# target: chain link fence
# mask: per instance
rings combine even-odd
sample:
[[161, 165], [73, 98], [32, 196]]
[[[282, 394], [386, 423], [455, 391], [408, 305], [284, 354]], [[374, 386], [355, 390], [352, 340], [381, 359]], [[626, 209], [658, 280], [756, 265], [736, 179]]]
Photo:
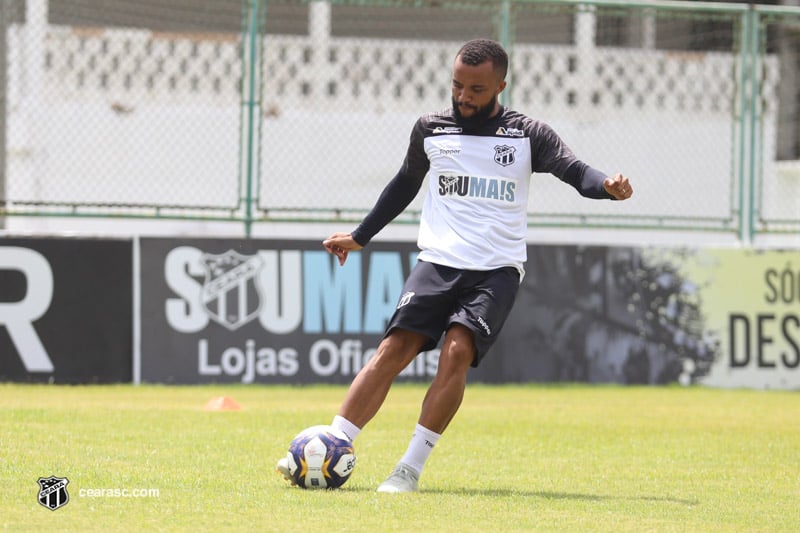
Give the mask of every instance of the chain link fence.
[[[746, 242], [759, 232], [800, 232], [800, 8], [726, 3], [497, 0], [338, 0], [334, 1], [224, 0], [141, 0], [6, 0], [0, 4], [0, 88], [4, 125], [0, 134], [0, 216], [27, 215], [171, 218], [242, 221], [247, 227], [260, 221], [359, 221], [401, 164], [413, 123], [420, 114], [449, 106], [452, 61], [459, 46], [467, 39], [489, 35], [503, 42], [511, 54], [511, 69], [503, 103], [553, 125], [581, 159], [609, 173], [622, 171], [636, 181], [636, 199], [621, 205], [584, 201], [552, 176], [533, 175], [529, 206], [529, 225], [698, 229], [736, 233]], [[422, 203], [422, 193], [398, 220], [415, 221]]]
[[753, 28], [754, 71], [751, 93], [758, 96], [750, 101], [752, 108], [748, 116], [751, 121], [750, 167], [747, 173], [748, 183], [752, 188], [749, 193], [750, 205], [743, 210], [749, 214], [751, 233], [791, 232], [800, 235], [800, 12], [795, 11], [790, 14], [761, 5], [752, 20]]

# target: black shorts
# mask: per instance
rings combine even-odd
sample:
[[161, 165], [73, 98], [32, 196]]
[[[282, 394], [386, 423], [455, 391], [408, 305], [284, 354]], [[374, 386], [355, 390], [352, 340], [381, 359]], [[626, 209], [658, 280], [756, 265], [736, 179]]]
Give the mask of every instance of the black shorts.
[[472, 366], [476, 367], [495, 341], [513, 305], [519, 287], [520, 277], [518, 270], [512, 266], [486, 271], [462, 270], [427, 262], [419, 261], [412, 270], [405, 284], [397, 307], [386, 329], [386, 334], [397, 328], [408, 330], [428, 336], [429, 340], [420, 350], [425, 351], [435, 348], [442, 334], [454, 323], [462, 324], [474, 333], [475, 355]]

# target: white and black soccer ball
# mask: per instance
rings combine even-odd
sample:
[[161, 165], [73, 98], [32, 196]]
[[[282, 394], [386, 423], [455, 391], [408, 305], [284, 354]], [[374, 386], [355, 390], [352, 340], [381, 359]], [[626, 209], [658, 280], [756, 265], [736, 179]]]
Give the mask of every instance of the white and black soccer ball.
[[334, 489], [340, 487], [348, 480], [354, 469], [356, 458], [353, 444], [344, 433], [328, 425], [317, 425], [306, 429], [299, 433], [291, 442], [288, 453], [289, 472], [294, 482], [302, 488], [315, 489]]

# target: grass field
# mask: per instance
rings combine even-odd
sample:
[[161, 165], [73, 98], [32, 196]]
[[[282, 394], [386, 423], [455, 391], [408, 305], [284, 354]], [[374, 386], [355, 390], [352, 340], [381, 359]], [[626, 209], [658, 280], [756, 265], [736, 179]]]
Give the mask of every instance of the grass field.
[[[219, 387], [5, 385], [0, 385], [0, 525], [10, 531], [454, 531], [699, 531], [800, 531], [800, 394], [793, 392], [644, 387], [536, 386], [470, 386], [461, 410], [429, 460], [417, 494], [385, 495], [374, 492], [406, 447], [424, 391], [423, 385], [396, 385], [383, 409], [355, 442], [359, 461], [351, 479], [341, 491], [307, 491], [287, 486], [272, 469], [295, 433], [304, 427], [330, 421], [345, 391], [342, 387], [237, 386]], [[70, 502], [53, 512], [37, 503], [38, 477], [68, 477]], [[207, 412], [203, 407], [210, 398], [222, 395], [233, 397], [243, 408], [238, 411]], [[121, 490], [156, 489], [158, 493], [139, 498], [119, 496]], [[88, 497], [89, 489], [110, 489], [116, 496]]]

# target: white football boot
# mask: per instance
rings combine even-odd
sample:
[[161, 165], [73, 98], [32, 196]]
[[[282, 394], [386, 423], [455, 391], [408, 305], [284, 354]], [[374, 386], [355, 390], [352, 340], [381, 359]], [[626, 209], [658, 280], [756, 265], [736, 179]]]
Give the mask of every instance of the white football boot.
[[282, 457], [284, 458], [279, 459], [276, 466], [276, 470], [285, 480], [290, 482], [292, 486], [296, 484], [290, 473], [289, 466], [289, 462], [287, 457]]
[[382, 493], [399, 493], [416, 492], [418, 488], [419, 473], [407, 464], [401, 462], [397, 464], [393, 471], [383, 483], [377, 488], [377, 492]]

